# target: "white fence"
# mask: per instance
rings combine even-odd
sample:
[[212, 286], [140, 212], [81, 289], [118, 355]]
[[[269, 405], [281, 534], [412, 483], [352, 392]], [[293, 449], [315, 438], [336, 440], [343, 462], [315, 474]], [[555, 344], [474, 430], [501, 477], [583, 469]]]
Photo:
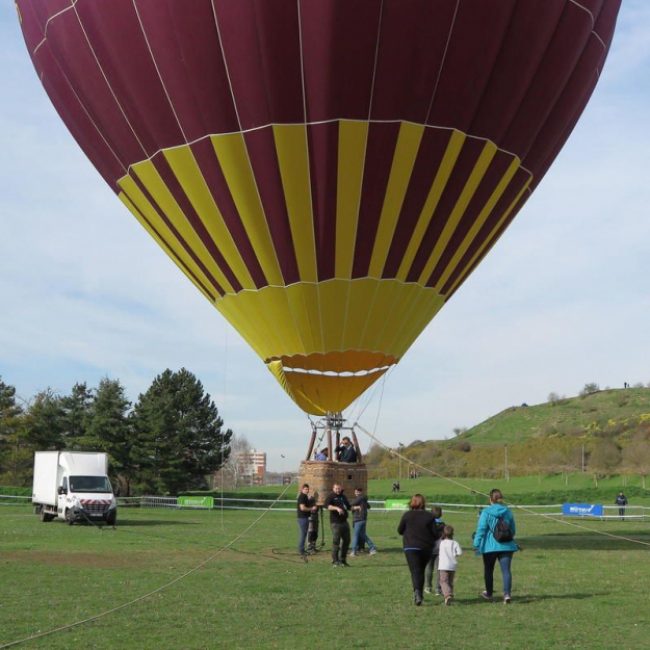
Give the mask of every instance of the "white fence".
[[[281, 512], [293, 512], [296, 508], [296, 499], [272, 499], [230, 498], [214, 496], [212, 510], [248, 510], [261, 511], [270, 509]], [[176, 497], [147, 495], [134, 497], [117, 497], [118, 506], [122, 508], [136, 507], [151, 508], [192, 509], [203, 510], [211, 508], [203, 505], [180, 505]], [[520, 504], [510, 506], [521, 515], [530, 514], [541, 514], [556, 517], [563, 517], [562, 504], [541, 505], [537, 504]], [[443, 508], [445, 514], [458, 514], [478, 516], [484, 505], [455, 503], [436, 503]], [[625, 509], [625, 520], [643, 520], [650, 519], [650, 507], [629, 505]], [[0, 495], [0, 506], [20, 506], [31, 505], [31, 496]], [[603, 505], [603, 516], [589, 517], [589, 519], [610, 520], [621, 519], [618, 505]], [[385, 507], [385, 501], [370, 500], [372, 512], [399, 512], [399, 509]]]

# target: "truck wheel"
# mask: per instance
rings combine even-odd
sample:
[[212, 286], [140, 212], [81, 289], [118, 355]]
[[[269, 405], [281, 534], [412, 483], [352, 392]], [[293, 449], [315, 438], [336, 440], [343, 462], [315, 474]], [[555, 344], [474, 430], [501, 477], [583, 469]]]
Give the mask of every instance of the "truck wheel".
[[115, 526], [116, 524], [117, 514], [116, 510], [112, 510], [106, 517], [106, 524], [111, 526]]
[[48, 513], [41, 507], [40, 511], [39, 516], [41, 522], [48, 522], [52, 520], [54, 516]]
[[68, 508], [65, 512], [65, 521], [69, 524], [67, 525], [72, 525], [74, 522], [74, 516], [73, 512], [69, 509]]

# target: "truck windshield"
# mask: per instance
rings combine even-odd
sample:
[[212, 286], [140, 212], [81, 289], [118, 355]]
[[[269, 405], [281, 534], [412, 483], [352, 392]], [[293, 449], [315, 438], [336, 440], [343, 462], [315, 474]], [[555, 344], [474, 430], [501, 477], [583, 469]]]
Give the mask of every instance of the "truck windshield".
[[98, 493], [112, 493], [112, 488], [109, 479], [105, 476], [70, 476], [69, 479], [70, 491], [73, 492]]

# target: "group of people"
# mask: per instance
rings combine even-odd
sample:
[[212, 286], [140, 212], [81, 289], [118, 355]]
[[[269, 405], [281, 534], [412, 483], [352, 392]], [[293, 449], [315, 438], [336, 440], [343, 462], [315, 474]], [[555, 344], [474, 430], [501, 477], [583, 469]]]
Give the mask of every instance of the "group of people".
[[[403, 548], [412, 581], [414, 604], [419, 607], [423, 601], [423, 592], [431, 592], [433, 570], [436, 563], [438, 580], [435, 591], [444, 597], [446, 606], [452, 603], [454, 592], [454, 579], [462, 549], [454, 539], [454, 530], [452, 526], [446, 525], [441, 521], [442, 511], [437, 505], [427, 512], [425, 498], [420, 494], [414, 494], [410, 501], [409, 509], [401, 518], [397, 531], [403, 538]], [[481, 555], [483, 560], [485, 589], [479, 594], [483, 599], [492, 601], [494, 592], [494, 571], [497, 561], [501, 570], [503, 582], [503, 602], [508, 605], [511, 601], [512, 580], [511, 565], [513, 554], [519, 549], [514, 539], [516, 531], [514, 517], [511, 511], [503, 502], [503, 496], [500, 490], [494, 489], [489, 493], [490, 505], [482, 510], [473, 537], [473, 547], [476, 554]]]
[[[367, 534], [366, 529], [368, 512], [371, 507], [362, 488], [356, 487], [354, 500], [350, 503], [340, 484], [335, 483], [323, 506], [329, 513], [332, 536], [332, 566], [337, 567], [344, 567], [348, 566], [347, 558], [356, 556], [359, 552], [360, 548], [367, 545], [370, 556], [377, 553], [377, 547]], [[315, 498], [309, 495], [310, 486], [305, 483], [302, 487], [297, 503], [299, 531], [298, 553], [302, 556], [318, 551], [316, 543], [318, 531], [313, 546], [308, 538], [308, 526], [302, 520], [315, 514], [317, 519], [318, 508]], [[351, 532], [350, 525], [348, 519], [350, 511], [352, 515], [353, 527]], [[306, 540], [310, 545], [305, 548]]]
[[[403, 550], [410, 573], [413, 592], [413, 601], [416, 606], [422, 605], [424, 594], [433, 592], [435, 575], [435, 593], [444, 597], [445, 605], [450, 605], [454, 597], [454, 579], [462, 549], [454, 537], [454, 528], [442, 522], [442, 511], [439, 505], [427, 510], [424, 495], [416, 494], [411, 497], [408, 508], [400, 520], [397, 531], [403, 537]], [[503, 604], [510, 604], [512, 587], [511, 563], [514, 554], [519, 548], [514, 539], [516, 531], [514, 516], [503, 500], [503, 493], [498, 489], [492, 489], [489, 495], [490, 505], [481, 510], [472, 541], [474, 552], [482, 557], [485, 589], [479, 594], [482, 599], [492, 601], [494, 594], [494, 572], [497, 562], [501, 571], [503, 587]], [[377, 552], [376, 546], [366, 532], [369, 503], [361, 488], [355, 488], [355, 499], [350, 504], [340, 483], [335, 483], [323, 506], [329, 513], [332, 536], [332, 566], [337, 567], [348, 567], [347, 558], [356, 556], [363, 545], [367, 543], [371, 556]], [[309, 484], [303, 484], [298, 500], [298, 520], [300, 532], [298, 550], [301, 555], [306, 554], [305, 545], [308, 535], [308, 525], [301, 521], [319, 510], [309, 492]], [[353, 520], [353, 533], [352, 540], [348, 518], [351, 511]]]
[[[341, 438], [341, 444], [334, 448], [335, 458], [338, 462], [351, 463], [357, 463], [357, 450], [348, 436]], [[329, 448], [325, 447], [315, 452], [314, 456], [314, 460], [319, 461], [327, 461], [329, 458]]]

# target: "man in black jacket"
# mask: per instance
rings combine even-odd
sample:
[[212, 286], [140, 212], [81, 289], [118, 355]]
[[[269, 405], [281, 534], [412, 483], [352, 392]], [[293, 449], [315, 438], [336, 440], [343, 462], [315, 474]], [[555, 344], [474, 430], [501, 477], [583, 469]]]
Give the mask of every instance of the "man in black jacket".
[[343, 566], [349, 566], [346, 560], [348, 550], [350, 543], [350, 528], [347, 519], [350, 508], [350, 504], [343, 492], [341, 484], [335, 483], [332, 488], [333, 490], [326, 499], [324, 505], [330, 513], [330, 523], [332, 534], [332, 565], [336, 567]]

